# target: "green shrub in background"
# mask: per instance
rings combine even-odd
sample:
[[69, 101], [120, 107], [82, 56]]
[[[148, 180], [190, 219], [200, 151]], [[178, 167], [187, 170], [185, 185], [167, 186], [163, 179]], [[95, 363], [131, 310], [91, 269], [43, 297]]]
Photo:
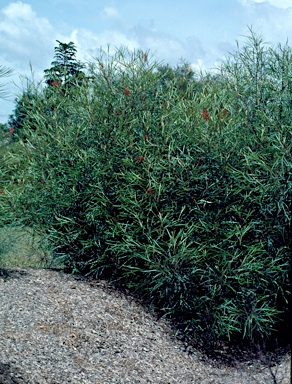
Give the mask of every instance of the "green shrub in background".
[[[290, 248], [291, 156], [291, 124], [288, 118], [291, 113], [291, 49], [287, 46], [271, 49], [252, 34], [247, 45], [224, 64], [220, 75], [189, 79], [186, 92], [182, 93], [175, 80], [145, 53], [120, 50], [112, 57], [103, 53], [92, 65], [86, 81], [77, 84], [64, 94], [61, 87], [35, 90], [24, 126], [25, 140], [20, 141], [17, 153], [10, 152], [9, 161], [23, 165], [11, 171], [1, 171], [7, 185], [5, 195], [0, 196], [7, 217], [31, 227], [49, 241], [55, 260], [70, 272], [88, 274], [109, 279], [136, 292], [176, 321], [183, 330], [206, 341], [233, 340], [239, 336], [251, 340], [269, 337], [287, 317], [290, 285], [288, 280]], [[16, 177], [21, 183], [12, 183]]]

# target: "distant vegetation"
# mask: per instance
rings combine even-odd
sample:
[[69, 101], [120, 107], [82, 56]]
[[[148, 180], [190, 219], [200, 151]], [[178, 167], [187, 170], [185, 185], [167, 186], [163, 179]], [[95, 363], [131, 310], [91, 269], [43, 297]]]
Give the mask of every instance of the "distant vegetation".
[[223, 64], [217, 74], [197, 74], [184, 62], [175, 68], [156, 62], [148, 52], [120, 49], [112, 56], [105, 52], [87, 66], [76, 61], [74, 44], [58, 42], [52, 67], [45, 71], [46, 85], [31, 83], [17, 100], [14, 114], [10, 117], [8, 126], [14, 130], [4, 132], [0, 172], [0, 223], [3, 229], [30, 228], [45, 245], [51, 265], [58, 265], [68, 272], [85, 274], [107, 279], [134, 292], [175, 321], [178, 327], [195, 338], [210, 343], [220, 340], [269, 340], [289, 322], [291, 234], [292, 142], [291, 126], [292, 104], [292, 50], [288, 45], [271, 48], [252, 32], [244, 47], [237, 50]]

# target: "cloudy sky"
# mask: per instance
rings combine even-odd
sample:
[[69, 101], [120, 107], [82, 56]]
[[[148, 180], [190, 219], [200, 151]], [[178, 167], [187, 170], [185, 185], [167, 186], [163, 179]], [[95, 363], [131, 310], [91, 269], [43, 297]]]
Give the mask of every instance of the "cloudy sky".
[[78, 49], [78, 59], [85, 61], [97, 56], [101, 47], [114, 47], [126, 46], [130, 49], [141, 49], [156, 52], [155, 58], [175, 66], [182, 58], [190, 63], [194, 69], [211, 69], [219, 65], [226, 55], [236, 48], [236, 40], [243, 44], [250, 26], [258, 34], [263, 36], [266, 42], [274, 46], [292, 39], [292, 0], [138, 0], [32, 0], [16, 1], [0, 0], [0, 65], [11, 67], [15, 71], [10, 78], [0, 79], [0, 83], [8, 83], [6, 88], [10, 93], [10, 101], [0, 100], [0, 122], [6, 122], [14, 107], [13, 101], [22, 88], [25, 76], [31, 77], [31, 67], [36, 79], [41, 79], [44, 69], [49, 68], [53, 59], [56, 40], [67, 43], [73, 41]]

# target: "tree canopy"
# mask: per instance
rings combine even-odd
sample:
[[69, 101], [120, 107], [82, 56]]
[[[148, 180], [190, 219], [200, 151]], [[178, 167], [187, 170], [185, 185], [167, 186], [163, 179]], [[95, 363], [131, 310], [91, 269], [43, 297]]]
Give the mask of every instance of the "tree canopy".
[[76, 57], [77, 50], [73, 42], [63, 43], [57, 40], [58, 46], [55, 47], [54, 61], [51, 63], [52, 67], [44, 71], [46, 80], [49, 85], [56, 87], [60, 86], [61, 84], [70, 85], [73, 79], [81, 81], [85, 77], [84, 73], [81, 69], [85, 68], [85, 64], [77, 60]]

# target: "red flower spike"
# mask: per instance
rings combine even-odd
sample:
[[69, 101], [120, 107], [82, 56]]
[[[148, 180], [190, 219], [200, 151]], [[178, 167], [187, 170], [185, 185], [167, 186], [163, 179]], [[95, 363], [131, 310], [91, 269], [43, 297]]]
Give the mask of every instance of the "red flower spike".
[[227, 116], [229, 113], [229, 112], [227, 109], [223, 109], [222, 112], [222, 116], [223, 118]]
[[137, 156], [137, 158], [136, 156], [134, 160], [138, 163], [143, 163], [144, 161], [144, 156]]
[[47, 84], [55, 88], [57, 88], [61, 86], [62, 85], [62, 81], [60, 80], [55, 80], [49, 79], [48, 81], [47, 79]]
[[150, 187], [150, 188], [147, 189], [147, 193], [151, 195], [155, 194], [154, 193], [154, 189]]
[[208, 114], [207, 109], [203, 109], [202, 113], [202, 117], [203, 117], [205, 121], [206, 119], [206, 121], [210, 119], [210, 115]]
[[125, 96], [129, 96], [131, 92], [130, 91], [128, 87], [125, 87], [123, 90], [123, 91], [125, 95]]

